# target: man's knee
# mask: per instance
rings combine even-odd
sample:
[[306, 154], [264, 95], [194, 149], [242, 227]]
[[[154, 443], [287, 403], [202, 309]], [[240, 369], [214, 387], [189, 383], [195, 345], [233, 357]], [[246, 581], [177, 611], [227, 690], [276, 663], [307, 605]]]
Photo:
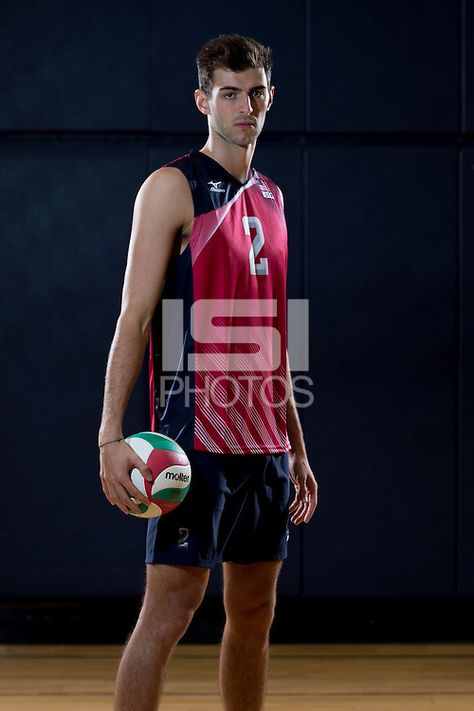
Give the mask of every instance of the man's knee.
[[224, 598], [227, 620], [232, 629], [238, 634], [249, 636], [265, 637], [271, 626], [274, 617], [276, 600], [276, 580], [279, 568], [269, 569], [268, 575], [264, 569], [263, 576], [260, 571], [254, 576], [252, 569], [242, 570], [242, 575], [236, 577], [235, 573], [226, 576], [226, 582]]
[[272, 624], [274, 618], [275, 606], [275, 600], [272, 596], [265, 599], [260, 599], [258, 597], [244, 599], [238, 602], [232, 602], [226, 606], [226, 615], [228, 623], [234, 632], [246, 638], [266, 638]]
[[143, 605], [140, 615], [141, 621], [149, 627], [151, 634], [155, 634], [161, 638], [180, 639], [189, 625], [196, 610], [202, 602], [207, 586], [209, 575], [209, 570], [188, 566], [175, 566], [147, 564], [147, 580]]

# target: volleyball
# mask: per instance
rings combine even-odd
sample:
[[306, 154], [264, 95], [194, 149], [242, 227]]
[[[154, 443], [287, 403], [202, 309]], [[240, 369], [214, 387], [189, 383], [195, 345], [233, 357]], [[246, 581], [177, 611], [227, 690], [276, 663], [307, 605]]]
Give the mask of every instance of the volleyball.
[[135, 468], [129, 473], [133, 484], [154, 503], [148, 506], [137, 500], [132, 496], [130, 497], [141, 510], [140, 514], [130, 511], [133, 516], [144, 518], [152, 518], [167, 514], [176, 508], [183, 500], [188, 493], [191, 479], [191, 467], [187, 456], [183, 449], [171, 438], [160, 433], [150, 432], [139, 432], [124, 439], [147, 465], [152, 473], [153, 481], [146, 481], [139, 470]]

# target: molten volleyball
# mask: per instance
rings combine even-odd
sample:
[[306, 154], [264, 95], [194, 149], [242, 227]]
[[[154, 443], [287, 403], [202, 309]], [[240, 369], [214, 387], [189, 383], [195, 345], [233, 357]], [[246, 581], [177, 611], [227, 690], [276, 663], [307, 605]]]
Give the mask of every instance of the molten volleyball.
[[131, 481], [153, 503], [149, 507], [132, 497], [130, 497], [141, 510], [140, 515], [130, 511], [132, 515], [143, 518], [153, 518], [169, 513], [179, 505], [188, 493], [191, 479], [191, 467], [187, 456], [183, 449], [171, 438], [159, 433], [151, 432], [139, 432], [124, 439], [147, 465], [152, 472], [153, 480], [149, 481], [145, 480], [138, 468], [134, 468], [130, 473]]

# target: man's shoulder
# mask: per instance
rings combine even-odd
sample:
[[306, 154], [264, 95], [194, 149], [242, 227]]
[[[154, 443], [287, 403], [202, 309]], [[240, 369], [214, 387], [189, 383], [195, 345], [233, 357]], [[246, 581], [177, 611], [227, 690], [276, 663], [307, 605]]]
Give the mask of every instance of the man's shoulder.
[[157, 182], [161, 180], [180, 182], [180, 177], [184, 174], [187, 178], [192, 174], [192, 167], [190, 151], [163, 164], [151, 172], [148, 177]]
[[188, 184], [190, 175], [189, 156], [185, 155], [177, 158], [153, 170], [148, 176], [146, 181], [158, 188], [162, 187], [166, 189], [174, 189], [178, 190], [182, 189], [189, 190]]
[[184, 172], [177, 168], [173, 161], [168, 164], [162, 166], [152, 171], [147, 177], [139, 189], [137, 199], [139, 199], [141, 206], [151, 206], [152, 208], [162, 210], [165, 206], [170, 213], [175, 207], [177, 213], [182, 213], [184, 222], [187, 225], [193, 215], [193, 201], [188, 179]]
[[179, 156], [164, 164], [163, 164], [162, 168], [170, 167], [177, 168], [183, 172], [187, 174], [191, 171], [192, 165], [192, 151], [188, 151], [188, 152]]

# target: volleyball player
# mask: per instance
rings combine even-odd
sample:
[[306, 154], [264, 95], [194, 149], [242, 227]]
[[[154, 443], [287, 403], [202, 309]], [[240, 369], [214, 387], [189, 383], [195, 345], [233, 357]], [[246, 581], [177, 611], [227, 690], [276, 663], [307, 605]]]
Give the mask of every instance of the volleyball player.
[[[123, 653], [116, 680], [115, 711], [152, 711], [159, 700], [168, 660], [204, 597], [211, 567], [223, 562], [225, 621], [220, 657], [220, 685], [225, 711], [261, 711], [264, 702], [268, 656], [268, 636], [274, 613], [278, 575], [287, 552], [289, 518], [296, 525], [309, 522], [317, 506], [317, 484], [310, 467], [294, 398], [287, 354], [286, 317], [287, 236], [282, 190], [251, 165], [257, 141], [274, 98], [275, 88], [271, 83], [272, 57], [270, 48], [242, 35], [222, 35], [205, 43], [197, 57], [199, 86], [194, 95], [197, 108], [207, 118], [209, 135], [201, 149], [194, 148], [153, 172], [143, 183], [136, 198], [121, 308], [107, 366], [102, 420], [99, 433], [101, 485], [108, 500], [125, 514], [138, 510], [129, 495], [147, 504], [147, 499], [132, 485], [128, 471], [137, 466], [148, 479], [152, 473], [123, 440], [122, 423], [127, 404], [148, 347], [151, 428], [175, 439], [187, 451], [193, 474], [189, 495], [171, 514], [148, 521], [146, 548], [146, 586], [141, 612]], [[290, 504], [290, 479], [296, 494]]]

